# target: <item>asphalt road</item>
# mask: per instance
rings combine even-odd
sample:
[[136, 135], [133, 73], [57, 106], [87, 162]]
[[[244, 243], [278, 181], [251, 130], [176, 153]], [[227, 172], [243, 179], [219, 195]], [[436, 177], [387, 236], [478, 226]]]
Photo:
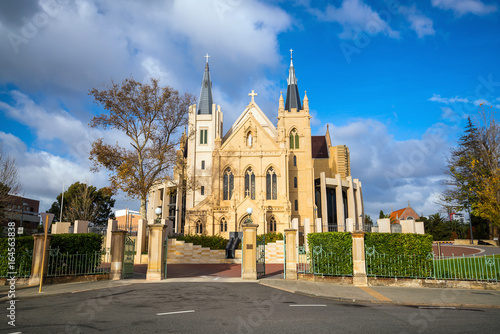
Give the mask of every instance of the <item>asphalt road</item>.
[[146, 283], [119, 287], [20, 300], [16, 301], [16, 327], [8, 326], [4, 315], [0, 328], [2, 333], [172, 333], [384, 333], [493, 333], [498, 331], [499, 309], [422, 308], [402, 306], [346, 303], [294, 294], [252, 283]]

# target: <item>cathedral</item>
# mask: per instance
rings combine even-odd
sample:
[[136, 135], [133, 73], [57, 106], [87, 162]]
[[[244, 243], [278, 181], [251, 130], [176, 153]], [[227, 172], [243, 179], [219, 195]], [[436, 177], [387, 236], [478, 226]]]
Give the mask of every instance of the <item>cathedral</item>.
[[340, 231], [350, 231], [363, 228], [364, 216], [361, 182], [351, 177], [349, 148], [344, 145], [332, 146], [328, 126], [325, 135], [311, 136], [309, 101], [305, 92], [301, 101], [292, 56], [290, 61], [286, 97], [280, 94], [277, 115], [277, 125], [271, 122], [255, 101], [257, 94], [252, 90], [249, 96], [249, 103], [232, 126], [224, 133], [222, 108], [213, 101], [208, 55], [198, 104], [189, 107], [189, 136], [185, 135], [178, 154], [180, 161], [175, 171], [175, 183], [162, 183], [151, 189], [148, 201], [148, 219], [162, 218], [167, 220], [169, 233], [220, 235], [228, 239], [230, 232], [242, 232], [242, 225], [249, 218], [258, 225], [258, 234], [283, 231], [288, 228], [297, 228], [301, 237], [313, 232]]

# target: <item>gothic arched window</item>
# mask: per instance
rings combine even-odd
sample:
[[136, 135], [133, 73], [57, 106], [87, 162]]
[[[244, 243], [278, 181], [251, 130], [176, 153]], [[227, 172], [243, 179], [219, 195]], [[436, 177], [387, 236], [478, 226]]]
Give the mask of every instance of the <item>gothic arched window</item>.
[[223, 200], [230, 200], [232, 196], [233, 192], [234, 184], [234, 177], [232, 172], [230, 168], [228, 168], [224, 171], [223, 178]]
[[294, 188], [297, 188], [297, 177], [294, 177]]
[[294, 203], [294, 207], [295, 211], [298, 211], [298, 200], [295, 200]]
[[293, 166], [297, 166], [297, 159], [295, 155], [293, 157]]
[[271, 232], [275, 232], [277, 231], [276, 227], [277, 223], [276, 225], [276, 220], [274, 216], [272, 217], [271, 218], [269, 222], [269, 231]]
[[203, 232], [203, 225], [201, 221], [199, 219], [196, 223], [196, 233], [198, 234], [202, 234]]
[[277, 176], [275, 171], [273, 167], [272, 167], [268, 169], [266, 176], [266, 199], [269, 200], [276, 200], [277, 198]]
[[227, 232], [227, 222], [224, 217], [220, 220], [220, 231], [223, 232]]
[[293, 129], [290, 133], [290, 139], [289, 137], [290, 145], [290, 149], [299, 149], [299, 137], [298, 133], [296, 129]]
[[253, 200], [255, 200], [255, 175], [252, 168], [251, 167], [246, 170], [245, 175], [245, 197], [249, 197]]

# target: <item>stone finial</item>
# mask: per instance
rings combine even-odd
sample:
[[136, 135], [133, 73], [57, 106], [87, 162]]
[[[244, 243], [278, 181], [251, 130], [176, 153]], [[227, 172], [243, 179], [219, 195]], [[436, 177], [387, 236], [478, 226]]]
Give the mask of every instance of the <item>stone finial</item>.
[[305, 91], [303, 102], [303, 110], [308, 111], [309, 109], [309, 101], [307, 95], [307, 91]]
[[282, 91], [280, 91], [279, 106], [279, 111], [283, 111], [284, 109], [284, 100], [282, 95]]

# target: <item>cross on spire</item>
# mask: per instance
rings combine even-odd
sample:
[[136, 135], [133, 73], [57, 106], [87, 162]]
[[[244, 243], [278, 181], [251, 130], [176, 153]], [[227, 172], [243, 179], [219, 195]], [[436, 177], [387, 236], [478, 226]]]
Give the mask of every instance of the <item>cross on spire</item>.
[[212, 56], [209, 56], [208, 52], [204, 57], [206, 58], [206, 62], [208, 65], [208, 58]]
[[291, 49], [289, 50], [291, 55], [291, 59], [293, 59], [293, 49]]
[[254, 100], [254, 97], [258, 95], [258, 94], [254, 92], [254, 90], [252, 90], [252, 92], [247, 95], [251, 96], [251, 101], [253, 104]]

